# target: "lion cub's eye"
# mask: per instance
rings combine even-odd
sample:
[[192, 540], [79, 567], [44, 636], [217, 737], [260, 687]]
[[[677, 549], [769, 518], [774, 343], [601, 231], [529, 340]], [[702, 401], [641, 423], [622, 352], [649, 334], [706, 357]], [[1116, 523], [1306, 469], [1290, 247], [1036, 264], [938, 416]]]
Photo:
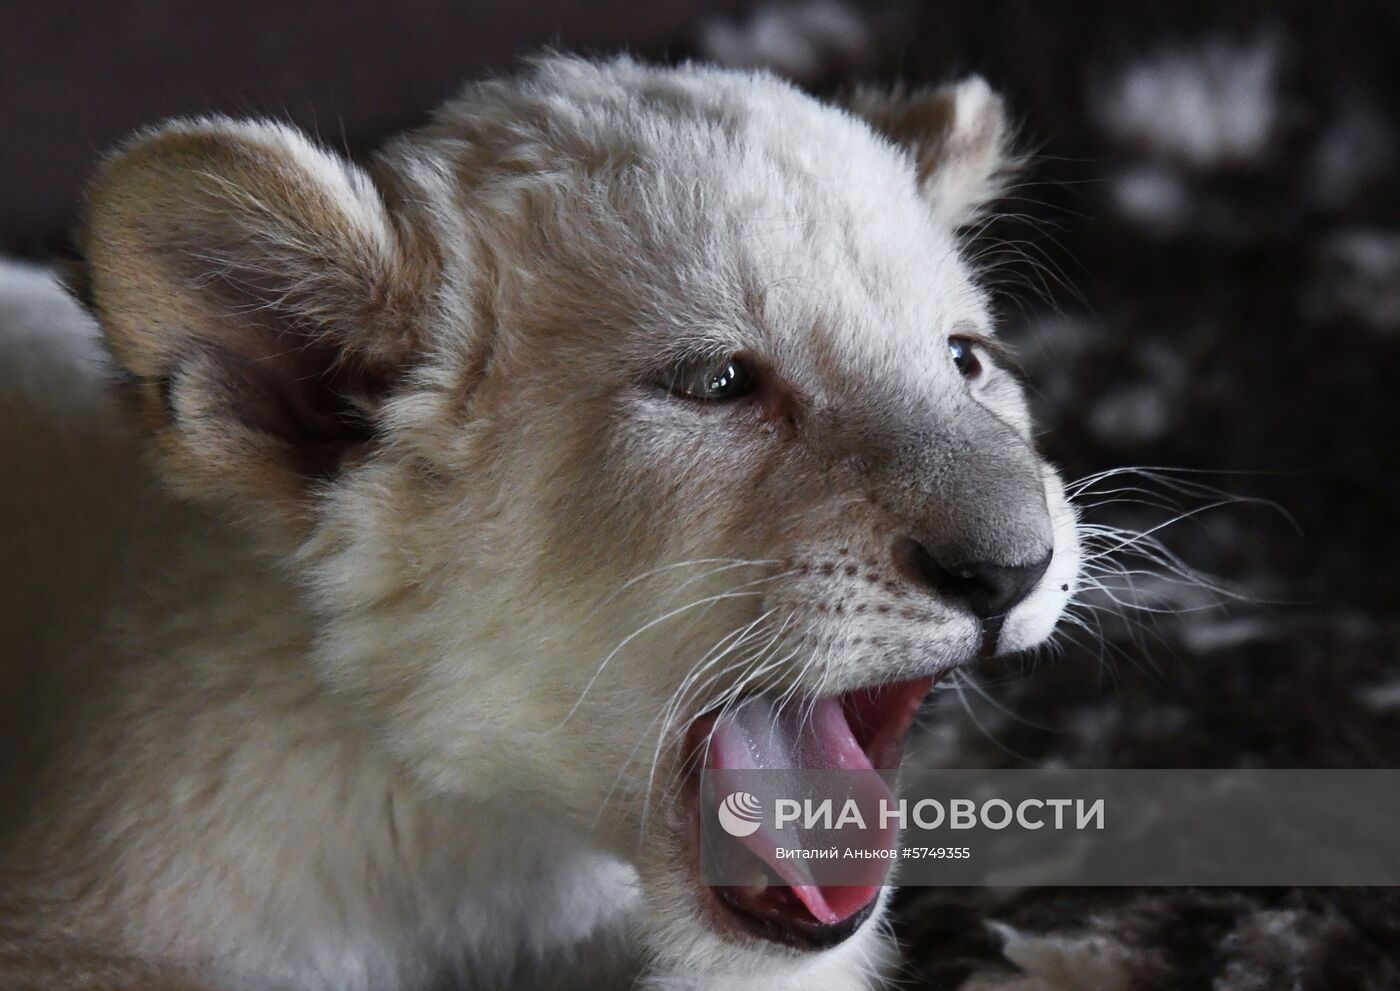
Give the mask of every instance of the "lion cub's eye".
[[684, 362], [674, 367], [662, 375], [659, 383], [670, 392], [692, 399], [706, 401], [722, 401], [740, 398], [752, 391], [755, 386], [755, 376], [745, 362], [736, 356], [714, 359], [706, 359]]
[[963, 376], [968, 379], [975, 379], [982, 372], [982, 365], [976, 354], [973, 342], [966, 338], [954, 336], [948, 339], [949, 352], [955, 365]]

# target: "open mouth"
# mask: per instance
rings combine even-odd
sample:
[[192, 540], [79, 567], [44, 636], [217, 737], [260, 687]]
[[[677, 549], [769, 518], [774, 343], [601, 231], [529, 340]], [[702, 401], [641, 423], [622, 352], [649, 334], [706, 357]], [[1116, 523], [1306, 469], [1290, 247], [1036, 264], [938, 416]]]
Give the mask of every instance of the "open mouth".
[[[868, 802], [891, 797], [885, 780], [874, 771], [899, 767], [906, 737], [919, 707], [936, 678], [924, 678], [857, 689], [844, 694], [804, 700], [788, 698], [777, 692], [760, 693], [725, 711], [703, 715], [694, 722], [686, 739], [689, 753], [703, 748], [703, 773], [722, 778], [724, 773], [757, 770], [845, 770]], [[813, 885], [798, 862], [778, 855], [779, 840], [770, 829], [761, 828], [738, 841], [782, 883], [712, 887], [719, 910], [743, 930], [763, 938], [797, 948], [814, 949], [835, 945], [854, 933], [872, 912], [892, 862], [886, 860], [873, 863], [865, 884]], [[708, 796], [694, 805], [694, 816], [718, 814], [707, 803], [720, 796]]]

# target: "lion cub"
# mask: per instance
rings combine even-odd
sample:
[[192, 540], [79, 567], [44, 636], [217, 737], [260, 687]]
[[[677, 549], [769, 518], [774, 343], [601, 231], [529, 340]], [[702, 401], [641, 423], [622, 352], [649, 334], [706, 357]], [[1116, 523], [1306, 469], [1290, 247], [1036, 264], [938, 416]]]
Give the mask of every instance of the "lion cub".
[[[360, 165], [279, 124], [213, 118], [176, 121], [137, 135], [102, 164], [85, 195], [77, 290], [95, 324], [35, 275], [46, 304], [9, 316], [0, 344], [59, 371], [44, 389], [6, 356], [4, 376], [33, 400], [11, 405], [10, 464], [29, 477], [27, 519], [50, 519], [71, 556], [31, 548], [53, 593], [7, 603], [51, 602], [84, 577], [104, 617], [91, 633], [44, 614], [7, 647], [54, 690], [19, 703], [36, 757], [5, 844], [0, 920], [2, 988], [346, 991], [510, 986], [859, 989], [874, 986], [893, 955], [882, 921], [887, 888], [727, 890], [700, 884], [695, 852], [697, 739], [717, 767], [739, 750], [772, 765], [822, 751], [859, 766], [893, 767], [917, 702], [937, 678], [982, 652], [1021, 650], [1048, 637], [1073, 589], [1079, 558], [1075, 522], [1056, 472], [1037, 456], [1023, 393], [988, 345], [992, 317], [956, 234], [994, 196], [1005, 160], [1002, 106], [982, 81], [828, 106], [767, 75], [547, 57], [516, 77], [478, 84]], [[115, 374], [83, 373], [100, 342]], [[785, 720], [783, 701], [796, 697], [812, 719]], [[64, 452], [66, 474], [28, 464]]]

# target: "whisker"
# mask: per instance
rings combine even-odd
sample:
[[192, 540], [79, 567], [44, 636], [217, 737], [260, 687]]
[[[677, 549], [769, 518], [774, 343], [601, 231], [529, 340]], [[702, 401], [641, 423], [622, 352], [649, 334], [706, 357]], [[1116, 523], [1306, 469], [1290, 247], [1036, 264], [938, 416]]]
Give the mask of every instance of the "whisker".
[[[575, 715], [593, 686], [611, 661], [631, 642], [648, 631], [669, 620], [695, 609], [722, 601], [766, 594], [763, 590], [731, 591], [706, 596], [670, 610], [644, 624], [629, 634], [603, 659], [585, 685], [579, 697], [562, 720], [558, 728], [562, 728]], [[780, 576], [767, 576], [748, 583], [740, 588], [775, 579]]]

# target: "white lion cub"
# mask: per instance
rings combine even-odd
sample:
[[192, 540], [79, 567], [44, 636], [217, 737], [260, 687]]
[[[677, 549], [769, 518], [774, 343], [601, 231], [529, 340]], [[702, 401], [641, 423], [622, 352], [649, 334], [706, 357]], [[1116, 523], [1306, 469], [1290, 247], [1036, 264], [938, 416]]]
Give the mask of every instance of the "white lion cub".
[[[1001, 104], [979, 79], [933, 90], [826, 106], [769, 75], [549, 57], [517, 77], [476, 85], [362, 165], [345, 160], [284, 125], [217, 118], [174, 122], [138, 135], [103, 164], [85, 196], [77, 293], [91, 310], [160, 482], [101, 518], [105, 541], [124, 544], [105, 623], [59, 660], [47, 636], [44, 657], [64, 688], [37, 719], [48, 741], [6, 844], [0, 908], [0, 987], [46, 989], [373, 991], [511, 986], [858, 989], [875, 986], [893, 955], [882, 922], [885, 888], [728, 889], [699, 882], [693, 758], [896, 766], [915, 707], [935, 679], [979, 654], [1028, 648], [1047, 637], [1073, 589], [1079, 559], [1075, 520], [1055, 472], [1037, 456], [1020, 386], [998, 363], [987, 303], [955, 235], [995, 193], [1005, 133]], [[92, 325], [72, 312], [62, 326], [0, 337], [68, 355]], [[75, 488], [117, 505], [110, 443]], [[97, 437], [117, 414], [97, 399], [39, 417], [72, 416]], [[52, 490], [33, 513], [71, 506]], [[97, 525], [71, 509], [60, 530]], [[71, 389], [101, 390], [98, 378], [70, 376]], [[72, 580], [83, 558], [53, 565]], [[783, 718], [792, 697], [810, 719]]]

